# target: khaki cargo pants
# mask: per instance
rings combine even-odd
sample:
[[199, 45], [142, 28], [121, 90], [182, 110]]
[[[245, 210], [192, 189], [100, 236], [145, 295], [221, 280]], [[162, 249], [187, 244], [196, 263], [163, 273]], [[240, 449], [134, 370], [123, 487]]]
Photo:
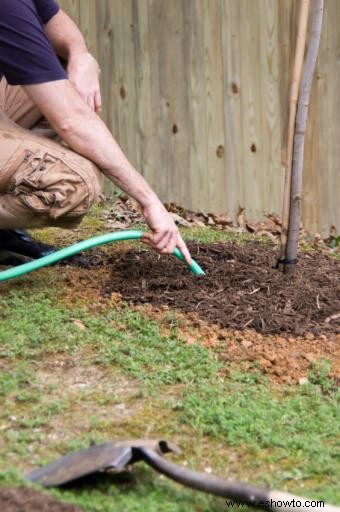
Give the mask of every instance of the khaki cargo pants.
[[20, 86], [10, 86], [3, 77], [0, 82], [0, 229], [19, 228], [31, 228], [49, 226], [68, 228], [76, 227], [100, 195], [101, 173], [93, 163], [59, 143], [31, 130], [41, 118], [41, 114]]

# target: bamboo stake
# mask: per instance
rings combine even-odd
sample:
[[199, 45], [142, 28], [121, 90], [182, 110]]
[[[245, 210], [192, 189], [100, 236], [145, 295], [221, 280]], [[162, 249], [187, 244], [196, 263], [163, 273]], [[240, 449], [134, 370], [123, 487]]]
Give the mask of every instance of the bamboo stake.
[[[289, 116], [287, 138], [287, 152], [285, 168], [285, 176], [283, 200], [281, 228], [281, 235], [280, 256], [279, 261], [286, 259], [286, 251], [289, 215], [290, 203], [291, 181], [294, 130], [299, 89], [302, 72], [306, 41], [309, 12], [310, 4], [310, 0], [301, 0], [295, 55], [294, 62], [293, 75], [290, 92]], [[278, 264], [282, 270], [283, 266]]]
[[304, 148], [305, 137], [309, 105], [314, 72], [316, 65], [321, 35], [324, 6], [324, 0], [313, 0], [313, 4], [311, 18], [311, 26], [309, 43], [306, 58], [300, 90], [296, 119], [296, 125], [294, 139], [294, 147], [292, 172], [291, 195], [289, 224], [286, 256], [287, 260], [296, 263], [284, 265], [284, 271], [287, 273], [294, 273], [296, 265], [301, 214], [302, 176], [303, 176]]

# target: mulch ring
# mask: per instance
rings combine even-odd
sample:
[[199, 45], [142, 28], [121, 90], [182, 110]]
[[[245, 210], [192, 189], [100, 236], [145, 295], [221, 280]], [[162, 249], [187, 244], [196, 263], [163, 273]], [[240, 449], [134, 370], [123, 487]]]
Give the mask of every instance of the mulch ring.
[[[113, 293], [118, 293], [127, 301], [134, 304], [150, 304], [155, 307], [168, 306], [186, 313], [195, 313], [206, 322], [218, 325], [223, 328], [242, 330], [251, 328], [261, 334], [272, 334], [302, 336], [308, 334], [333, 336], [340, 332], [340, 262], [325, 255], [305, 253], [300, 255], [296, 275], [288, 276], [273, 268], [277, 254], [276, 248], [253, 241], [244, 244], [230, 243], [216, 243], [204, 245], [189, 244], [192, 255], [206, 271], [206, 277], [198, 277], [191, 274], [182, 263], [172, 256], [158, 256], [155, 252], [142, 249], [123, 251], [116, 251], [108, 257], [105, 263], [111, 267], [111, 276], [103, 290], [104, 296], [109, 296]], [[94, 264], [100, 264], [97, 257]]]
[[82, 509], [76, 506], [59, 502], [54, 498], [32, 489], [26, 488], [17, 488], [13, 489], [7, 488], [0, 488], [0, 508], [1, 512], [82, 512]]

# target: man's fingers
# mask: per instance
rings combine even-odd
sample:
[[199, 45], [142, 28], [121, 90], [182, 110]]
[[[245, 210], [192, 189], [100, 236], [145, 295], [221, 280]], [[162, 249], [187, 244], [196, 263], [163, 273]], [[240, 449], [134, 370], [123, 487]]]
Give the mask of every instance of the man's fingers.
[[[158, 250], [164, 247], [165, 245], [165, 241], [168, 239], [164, 238], [170, 236], [169, 235], [169, 231], [165, 230], [167, 231], [163, 231], [156, 233], [145, 233], [143, 237], [143, 240], [147, 240], [151, 243], [154, 248]], [[163, 240], [164, 239], [164, 243], [162, 244]]]
[[188, 265], [191, 265], [192, 261], [192, 259], [189, 251], [186, 245], [180, 235], [179, 236], [177, 242], [177, 247], [179, 248], [183, 255]]
[[158, 251], [162, 253], [167, 253], [172, 252], [170, 247], [168, 246], [173, 245], [173, 250], [177, 243], [171, 243], [172, 239], [176, 238], [176, 234], [170, 231], [165, 231], [165, 232], [154, 234], [156, 233], [147, 233], [143, 235], [142, 241], [149, 245]]
[[170, 232], [171, 233], [167, 232], [158, 234], [150, 233], [145, 233], [142, 239], [143, 242], [157, 250], [163, 254], [172, 253], [177, 245], [188, 265], [192, 264], [192, 259], [189, 251], [186, 245], [181, 237], [178, 233]]
[[77, 86], [77, 84], [73, 84], [78, 93], [86, 104], [89, 106], [92, 111], [99, 111], [98, 105], [102, 106], [101, 105], [100, 94], [99, 92], [99, 101], [95, 94], [97, 94], [94, 90], [82, 88]]
[[91, 99], [91, 96], [87, 90], [78, 86], [76, 83], [71, 81], [72, 84], [84, 102], [93, 110], [93, 99]]
[[95, 93], [94, 99], [95, 109], [96, 112], [100, 112], [102, 109], [102, 103], [100, 90], [97, 90]]
[[169, 252], [169, 250], [167, 250], [170, 242], [173, 236], [173, 233], [169, 232], [159, 241], [159, 242], [157, 245], [157, 250], [161, 252], [166, 251], [164, 252]]
[[172, 233], [169, 238], [167, 242], [166, 246], [163, 247], [160, 252], [163, 254], [172, 254], [177, 244], [177, 235], [176, 233]]
[[95, 109], [95, 105], [94, 98], [93, 94], [89, 94], [87, 98], [87, 104], [91, 109], [92, 110], [94, 111]]
[[141, 240], [142, 242], [143, 243], [147, 245], [152, 248], [154, 248], [152, 242], [151, 244], [150, 240], [142, 238]]

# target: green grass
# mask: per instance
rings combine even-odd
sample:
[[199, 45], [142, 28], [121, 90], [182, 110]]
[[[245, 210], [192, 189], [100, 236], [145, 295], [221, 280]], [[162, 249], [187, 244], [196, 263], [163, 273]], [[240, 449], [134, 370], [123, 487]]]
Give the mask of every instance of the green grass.
[[[93, 351], [92, 362], [107, 365], [116, 365], [135, 377], [154, 387], [164, 384], [191, 383], [210, 377], [218, 371], [219, 365], [216, 358], [200, 345], [186, 345], [178, 339], [179, 332], [176, 328], [167, 336], [162, 335], [158, 325], [140, 313], [131, 311], [128, 307], [107, 310], [104, 316], [92, 316], [84, 309], [69, 309], [56, 305], [44, 294], [21, 295], [10, 293], [5, 300], [0, 301], [2, 322], [0, 327], [1, 355], [15, 361], [18, 357], [28, 360], [33, 357], [59, 353], [75, 354], [87, 347]], [[74, 322], [74, 318], [81, 321], [85, 327], [85, 331], [80, 331]], [[13, 337], [13, 326], [15, 322], [19, 331]]]
[[[0, 468], [0, 485], [22, 485], [21, 474], [73, 450], [88, 446], [91, 442], [119, 438], [147, 437], [174, 440], [185, 452], [174, 460], [200, 470], [210, 467], [214, 473], [336, 503], [340, 502], [338, 486], [339, 468], [336, 448], [339, 435], [339, 395], [329, 373], [328, 362], [318, 361], [310, 373], [308, 385], [293, 387], [274, 387], [259, 374], [235, 372], [223, 378], [217, 352], [204, 346], [199, 342], [189, 345], [182, 340], [180, 323], [170, 310], [167, 331], [158, 322], [123, 304], [116, 304], [107, 298], [99, 308], [94, 308], [89, 294], [88, 304], [77, 296], [71, 302], [67, 268], [53, 267], [3, 285], [0, 294]], [[119, 510], [129, 511], [220, 512], [225, 510], [224, 501], [191, 491], [160, 477], [140, 462], [128, 475], [97, 478], [78, 488], [49, 491], [63, 500], [76, 503], [88, 511], [109, 512]], [[186, 235], [206, 242], [227, 239], [230, 234], [196, 227]], [[82, 232], [72, 236], [81, 238], [102, 228], [95, 215]]]
[[[207, 243], [222, 242], [226, 243], [232, 241], [242, 243], [253, 240], [255, 239], [254, 235], [246, 232], [228, 231], [214, 228], [200, 227], [192, 227], [190, 228], [185, 228], [181, 229], [184, 239], [188, 242], [192, 241], [200, 243]], [[267, 237], [263, 237], [260, 241], [268, 242], [272, 243], [271, 239]], [[259, 240], [258, 236], [255, 240]]]
[[[217, 383], [213, 386], [201, 385], [185, 394], [183, 401], [173, 407], [182, 411], [181, 419], [203, 435], [207, 435], [221, 440], [232, 446], [246, 445], [253, 450], [259, 461], [263, 460], [263, 451], [266, 460], [276, 465], [276, 473], [268, 479], [268, 475], [262, 475], [263, 483], [267, 484], [275, 482], [276, 487], [281, 486], [284, 480], [294, 479], [294, 475], [299, 475], [302, 480], [309, 480], [314, 489], [317, 482], [318, 488], [322, 487], [324, 481], [328, 480], [328, 489], [324, 489], [327, 496], [331, 487], [339, 502], [340, 496], [338, 485], [338, 478], [340, 470], [339, 429], [340, 419], [339, 392], [334, 388], [325, 395], [322, 386], [315, 384], [307, 384], [296, 389], [284, 389], [275, 393], [267, 383], [251, 384], [251, 380], [242, 375], [234, 375], [229, 381]], [[211, 404], [207, 409], [206, 404]]]

